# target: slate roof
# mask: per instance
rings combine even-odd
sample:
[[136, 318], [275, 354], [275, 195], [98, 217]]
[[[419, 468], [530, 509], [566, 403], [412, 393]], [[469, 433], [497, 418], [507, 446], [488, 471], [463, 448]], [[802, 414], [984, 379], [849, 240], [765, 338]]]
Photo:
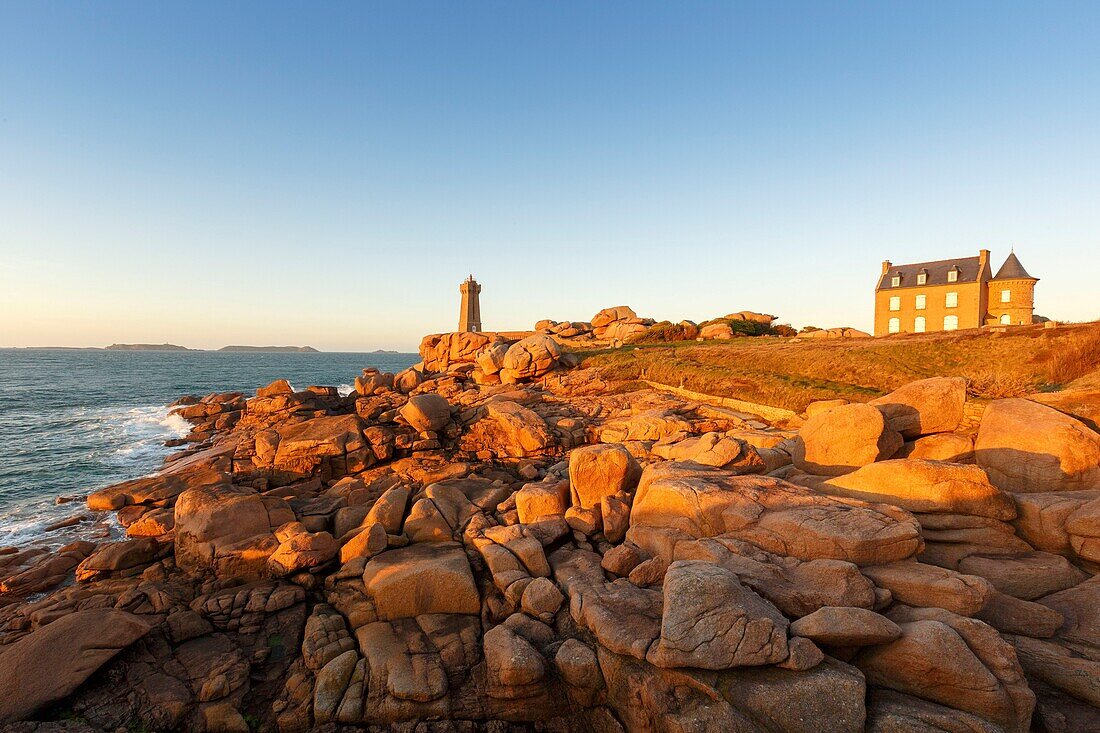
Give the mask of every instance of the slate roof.
[[1011, 253], [993, 278], [993, 280], [1036, 279], [1029, 275], [1013, 252]]
[[[979, 277], [980, 257], [971, 257], [898, 265], [892, 265], [886, 274], [882, 276], [876, 290], [886, 290], [917, 287], [917, 275], [923, 271], [927, 274], [926, 283], [920, 287], [976, 282]], [[958, 267], [958, 279], [953, 283], [948, 281], [948, 271]], [[901, 275], [901, 284], [896, 287], [891, 286], [892, 278]]]

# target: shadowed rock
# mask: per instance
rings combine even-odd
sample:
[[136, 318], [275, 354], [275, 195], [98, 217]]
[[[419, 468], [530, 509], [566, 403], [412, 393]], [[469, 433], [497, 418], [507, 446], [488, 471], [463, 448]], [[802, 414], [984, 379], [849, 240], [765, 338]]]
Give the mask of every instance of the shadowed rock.
[[0, 724], [26, 719], [43, 707], [67, 696], [111, 658], [149, 632], [153, 624], [139, 616], [113, 609], [93, 609], [69, 614], [4, 648], [0, 658]]
[[975, 447], [976, 462], [988, 473], [992, 483], [1003, 490], [1023, 493], [1088, 490], [1100, 490], [1100, 435], [1082, 422], [1049, 407], [1023, 399], [1006, 399], [992, 402], [984, 411]]

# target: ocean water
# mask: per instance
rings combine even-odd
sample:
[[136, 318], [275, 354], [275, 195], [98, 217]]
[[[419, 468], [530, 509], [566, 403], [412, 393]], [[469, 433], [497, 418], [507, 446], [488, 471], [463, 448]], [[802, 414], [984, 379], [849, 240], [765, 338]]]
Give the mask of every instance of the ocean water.
[[[166, 404], [185, 394], [200, 396], [213, 392], [240, 391], [248, 394], [278, 378], [287, 378], [295, 388], [317, 385], [338, 386], [345, 395], [362, 368], [370, 366], [395, 373], [420, 360], [417, 354], [168, 352], [31, 349], [0, 349], [0, 547], [33, 545], [58, 546], [99, 528], [110, 528], [107, 517], [94, 517], [81, 502], [55, 504], [57, 496], [82, 496], [98, 488], [156, 471], [171, 449], [163, 447], [163, 441], [188, 434], [191, 425], [169, 413]], [[46, 525], [82, 513], [90, 520], [70, 528], [45, 533]]]

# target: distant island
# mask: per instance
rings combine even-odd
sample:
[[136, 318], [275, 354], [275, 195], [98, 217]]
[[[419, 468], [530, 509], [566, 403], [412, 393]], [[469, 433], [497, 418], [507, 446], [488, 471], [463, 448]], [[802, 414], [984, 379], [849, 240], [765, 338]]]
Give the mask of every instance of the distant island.
[[[285, 352], [308, 353], [322, 353], [318, 350], [309, 346], [262, 346], [230, 345], [218, 349], [219, 352]], [[194, 349], [178, 345], [165, 343], [166, 344], [113, 344], [104, 348], [104, 350], [121, 351], [154, 351], [189, 352], [210, 351], [203, 349]]]
[[192, 349], [178, 345], [165, 343], [166, 344], [115, 344], [105, 347], [105, 350], [128, 351], [196, 351]]
[[309, 346], [259, 346], [229, 345], [217, 350], [221, 352], [289, 352], [312, 353], [320, 353], [319, 350]]
[[390, 350], [378, 349], [368, 353], [379, 354], [397, 354], [402, 353], [398, 351]]

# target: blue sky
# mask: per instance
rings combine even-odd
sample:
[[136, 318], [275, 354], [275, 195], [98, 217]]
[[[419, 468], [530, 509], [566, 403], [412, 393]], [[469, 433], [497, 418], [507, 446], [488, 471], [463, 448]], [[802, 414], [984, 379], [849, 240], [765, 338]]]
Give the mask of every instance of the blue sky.
[[768, 311], [795, 325], [870, 327], [879, 264], [972, 255], [985, 246], [999, 265], [1012, 245], [1038, 283], [1038, 313], [1068, 321], [1100, 318], [1100, 5], [1093, 3], [638, 3], [270, 3], [29, 3], [0, 1], [0, 346], [170, 341], [200, 348], [235, 343], [305, 343], [327, 350], [414, 348], [422, 334], [455, 327], [459, 282], [472, 271], [483, 284], [482, 309], [486, 329], [527, 329], [539, 318], [587, 320], [601, 307], [625, 303], [655, 318], [700, 320], [743, 309]]

